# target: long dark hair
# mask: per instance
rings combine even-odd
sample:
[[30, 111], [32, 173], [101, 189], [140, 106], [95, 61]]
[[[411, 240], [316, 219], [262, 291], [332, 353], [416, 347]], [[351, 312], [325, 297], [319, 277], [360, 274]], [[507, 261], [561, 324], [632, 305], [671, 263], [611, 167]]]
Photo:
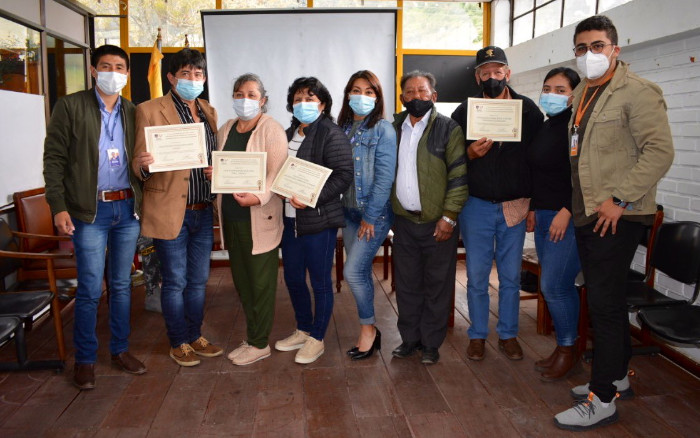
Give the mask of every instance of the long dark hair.
[[[288, 90], [286, 109], [291, 113], [293, 113], [293, 107], [294, 95], [301, 90], [307, 90], [310, 95], [315, 96], [325, 105], [322, 115], [327, 117], [333, 122], [333, 118], [331, 114], [332, 98], [327, 88], [315, 77], [301, 77], [294, 80], [294, 81]], [[293, 117], [292, 125], [300, 123], [297, 119]]]
[[344, 89], [343, 103], [338, 118], [338, 125], [343, 126], [353, 122], [353, 112], [349, 106], [349, 96], [355, 81], [361, 78], [368, 81], [376, 96], [375, 107], [367, 116], [367, 125], [370, 129], [380, 120], [384, 117], [384, 102], [383, 93], [380, 81], [374, 73], [368, 70], [361, 70], [352, 75]]
[[543, 80], [543, 84], [552, 77], [561, 74], [567, 79], [572, 90], [580, 83], [580, 77], [576, 71], [570, 68], [566, 67], [558, 67], [549, 71]]

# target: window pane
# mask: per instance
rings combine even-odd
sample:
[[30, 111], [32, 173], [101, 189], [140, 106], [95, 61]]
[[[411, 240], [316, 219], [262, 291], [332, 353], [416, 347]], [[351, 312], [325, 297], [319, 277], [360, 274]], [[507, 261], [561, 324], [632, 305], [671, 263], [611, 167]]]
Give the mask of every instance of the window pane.
[[137, 47], [149, 47], [154, 44], [159, 26], [162, 30], [162, 46], [167, 47], [184, 47], [186, 34], [191, 47], [203, 47], [200, 9], [216, 9], [216, 0], [169, 0], [165, 2], [161, 0], [129, 0], [129, 45]]
[[466, 2], [426, 2], [412, 1], [403, 3], [403, 47], [411, 49], [471, 50], [477, 50], [483, 46], [483, 12], [478, 3]]
[[535, 21], [535, 37], [539, 36], [552, 31], [560, 27], [561, 9], [561, 0], [557, 0], [536, 10]]
[[222, 9], [234, 9], [257, 8], [278, 8], [301, 7], [306, 7], [308, 1], [304, 0], [223, 0], [222, 5]]
[[327, 8], [336, 7], [375, 7], [379, 8], [386, 7], [397, 7], [397, 1], [367, 0], [314, 0], [313, 6], [314, 8], [319, 7]]
[[0, 89], [35, 94], [40, 94], [39, 79], [41, 75], [40, 44], [40, 33], [34, 30], [0, 17]]
[[513, 0], [514, 15], [512, 16], [516, 17], [528, 11], [533, 9], [534, 5], [533, 4], [533, 0]]
[[96, 12], [99, 15], [120, 15], [119, 6], [120, 0], [76, 0], [77, 2], [82, 4]]
[[620, 5], [630, 2], [632, 0], [599, 0], [599, 13], [613, 8]]
[[69, 94], [86, 89], [85, 70], [85, 49], [74, 45], [49, 35], [47, 36], [48, 74], [49, 79], [48, 90], [50, 105], [51, 110], [57, 99]]
[[532, 38], [533, 24], [533, 14], [531, 13], [513, 21], [513, 45], [515, 45], [531, 39]]
[[95, 47], [97, 47], [106, 44], [110, 44], [120, 46], [120, 33], [119, 18], [115, 17], [95, 17], [94, 21], [95, 25]]
[[566, 1], [564, 8], [564, 26], [577, 22], [594, 15], [595, 13], [595, 0], [578, 0], [574, 1]]

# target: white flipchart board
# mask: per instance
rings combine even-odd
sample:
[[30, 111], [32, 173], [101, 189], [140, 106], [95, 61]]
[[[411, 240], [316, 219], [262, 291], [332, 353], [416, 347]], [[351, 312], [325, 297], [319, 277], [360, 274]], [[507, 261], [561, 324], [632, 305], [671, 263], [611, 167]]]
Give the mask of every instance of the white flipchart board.
[[43, 145], [46, 134], [46, 126], [44, 104], [44, 96], [0, 90], [0, 162], [2, 166], [0, 173], [0, 206], [12, 202], [12, 193], [44, 186], [43, 173]]
[[210, 103], [218, 110], [220, 125], [235, 115], [232, 106], [232, 88], [234, 80], [239, 75], [250, 72], [260, 75], [269, 95], [268, 112], [285, 128], [290, 125], [291, 115], [286, 109], [287, 90], [295, 78], [303, 76], [315, 76], [327, 87], [333, 98], [332, 113], [336, 118], [342, 104], [343, 90], [350, 76], [358, 70], [370, 70], [378, 76], [383, 88], [386, 117], [390, 120], [395, 107], [396, 35], [396, 9], [312, 9], [277, 10], [259, 10], [202, 11]]

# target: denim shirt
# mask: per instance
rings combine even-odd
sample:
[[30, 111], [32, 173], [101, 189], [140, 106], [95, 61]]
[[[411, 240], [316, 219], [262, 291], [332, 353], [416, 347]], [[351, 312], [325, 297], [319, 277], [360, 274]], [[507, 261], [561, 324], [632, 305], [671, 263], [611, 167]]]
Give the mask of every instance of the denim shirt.
[[382, 119], [370, 129], [363, 125], [359, 128], [354, 136], [352, 147], [354, 170], [354, 185], [357, 207], [363, 211], [363, 220], [370, 224], [374, 224], [378, 217], [385, 213], [395, 176], [397, 154], [396, 133], [391, 123]]

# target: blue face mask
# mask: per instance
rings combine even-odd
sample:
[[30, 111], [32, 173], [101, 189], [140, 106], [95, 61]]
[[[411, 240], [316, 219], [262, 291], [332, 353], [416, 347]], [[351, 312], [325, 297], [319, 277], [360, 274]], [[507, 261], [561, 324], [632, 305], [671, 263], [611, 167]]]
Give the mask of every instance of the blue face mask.
[[310, 124], [314, 122], [320, 115], [319, 106], [319, 102], [301, 102], [293, 105], [293, 113], [294, 117], [298, 119], [301, 123], [306, 124]]
[[356, 94], [351, 94], [349, 97], [349, 105], [352, 110], [356, 115], [361, 116], [365, 116], [369, 114], [374, 109], [375, 105], [376, 98], [368, 96]]
[[195, 99], [203, 92], [204, 86], [204, 81], [195, 81], [184, 79], [178, 79], [178, 81], [175, 88], [179, 96], [184, 100], [191, 101]]
[[550, 93], [541, 94], [539, 103], [540, 105], [548, 116], [554, 116], [563, 112], [568, 106], [568, 100], [570, 96], [558, 94]]

